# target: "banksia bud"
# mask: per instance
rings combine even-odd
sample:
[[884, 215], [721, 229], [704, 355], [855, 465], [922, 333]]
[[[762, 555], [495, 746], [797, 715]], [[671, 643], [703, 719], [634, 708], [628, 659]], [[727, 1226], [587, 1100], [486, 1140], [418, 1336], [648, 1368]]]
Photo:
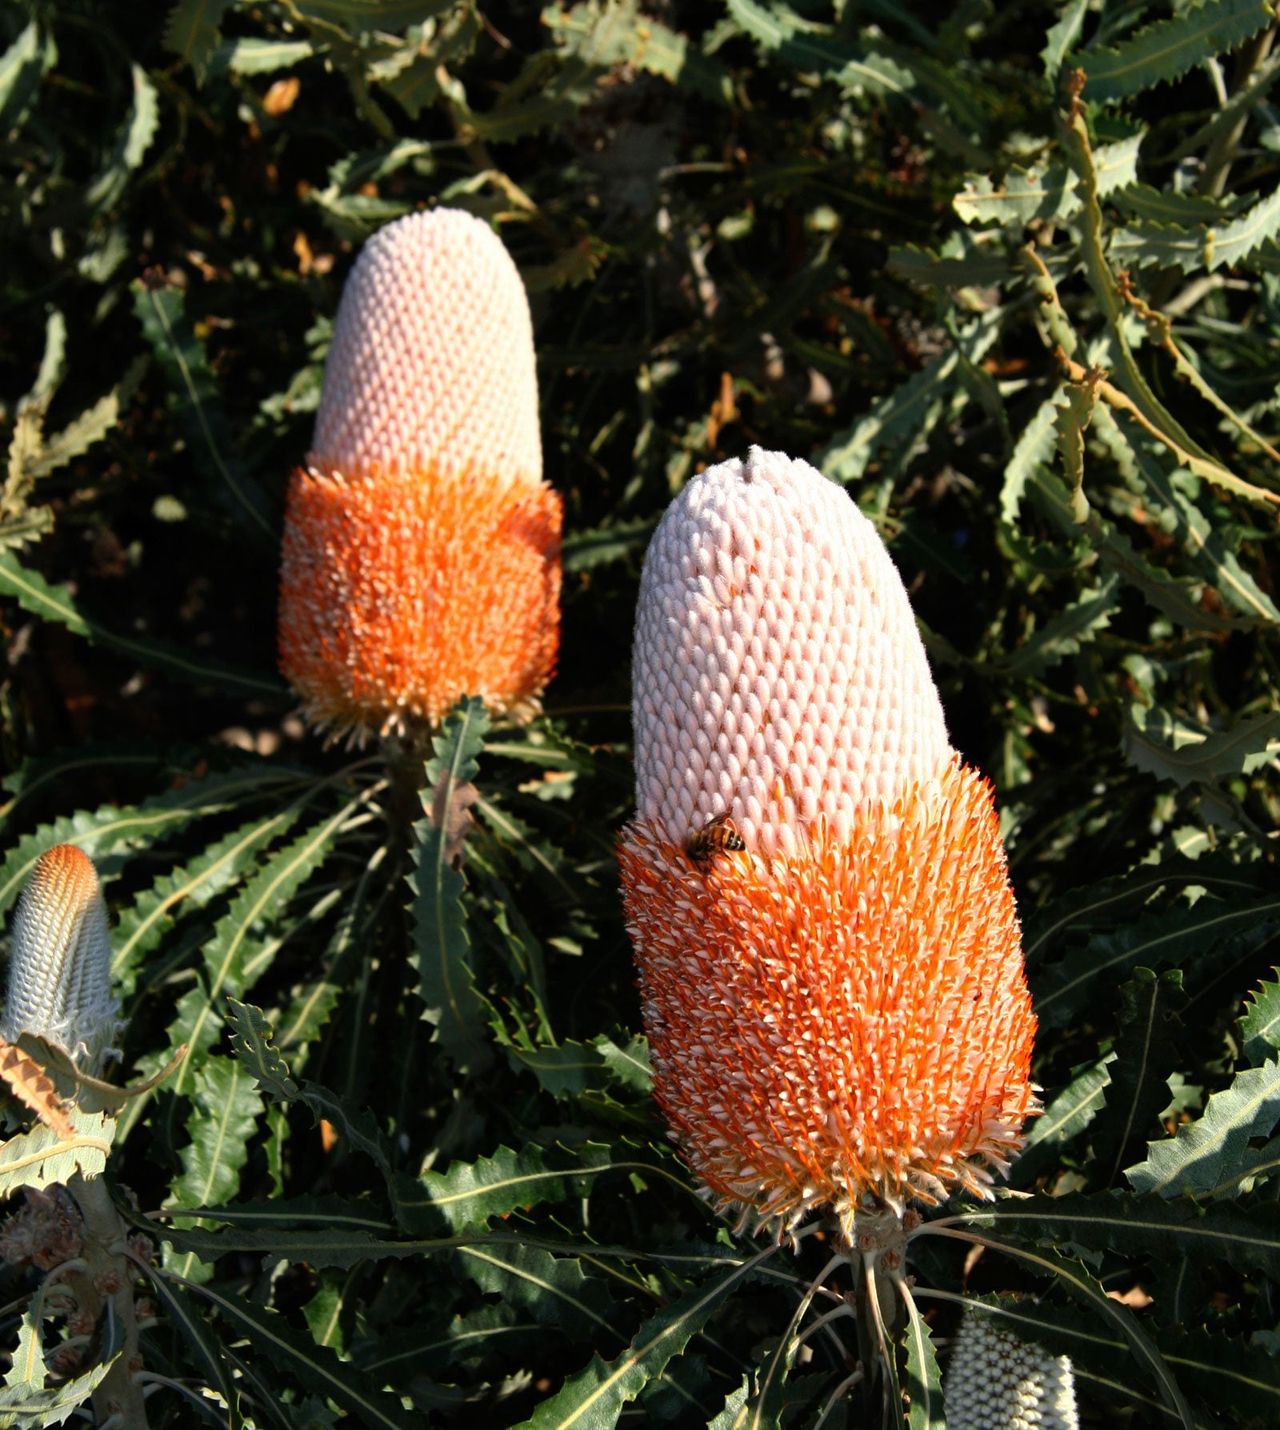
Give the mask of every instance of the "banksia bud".
[[1054, 1356], [996, 1326], [989, 1315], [966, 1311], [953, 1345], [944, 1384], [944, 1405], [948, 1430], [1076, 1430], [1079, 1426], [1071, 1362], [1067, 1356]]
[[0, 1037], [14, 1044], [23, 1033], [34, 1034], [68, 1053], [87, 1072], [94, 1072], [117, 1027], [117, 1005], [110, 995], [111, 954], [106, 911], [94, 865], [82, 851], [71, 845], [57, 845], [45, 851], [37, 861], [21, 895], [12, 928], [8, 994], [0, 1026]]
[[528, 301], [517, 270], [503, 244], [484, 223], [460, 211], [442, 209], [394, 221], [368, 241], [347, 281], [336, 322], [308, 466], [291, 479], [286, 505], [278, 632], [280, 668], [303, 698], [309, 719], [336, 732], [397, 729], [416, 720], [437, 724], [462, 695], [479, 695], [495, 714], [531, 715], [554, 666], [558, 637], [560, 501], [542, 479], [535, 364]]
[[637, 612], [633, 675], [638, 816], [619, 844], [623, 891], [655, 1071], [655, 1092], [690, 1163], [720, 1207], [783, 1229], [811, 1206], [835, 1210], [848, 1237], [853, 1214], [867, 1193], [900, 1210], [909, 1198], [934, 1203], [961, 1187], [981, 1196], [1020, 1145], [1020, 1126], [1034, 1103], [1028, 1077], [1034, 1022], [1024, 978], [1018, 925], [989, 787], [951, 751], [936, 690], [901, 581], [877, 534], [844, 493], [805, 463], [753, 448], [746, 462], [728, 461], [693, 478], [662, 519], [646, 555]]

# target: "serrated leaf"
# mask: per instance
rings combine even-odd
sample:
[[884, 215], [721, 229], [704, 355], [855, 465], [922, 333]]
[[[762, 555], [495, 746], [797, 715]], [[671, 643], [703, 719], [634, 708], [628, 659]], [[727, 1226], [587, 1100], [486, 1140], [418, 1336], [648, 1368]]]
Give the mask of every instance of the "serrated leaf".
[[239, 1189], [240, 1173], [247, 1159], [249, 1144], [265, 1104], [255, 1082], [238, 1061], [210, 1056], [199, 1066], [192, 1081], [191, 1096], [193, 1111], [186, 1124], [191, 1140], [180, 1152], [182, 1171], [170, 1188], [174, 1205], [185, 1208], [216, 1206], [233, 1198]]
[[1117, 1054], [1110, 1053], [1074, 1072], [1071, 1081], [1047, 1102], [1043, 1113], [1031, 1123], [1021, 1153], [1011, 1169], [1009, 1180], [1014, 1187], [1025, 1187], [1035, 1180], [1036, 1176], [1061, 1155], [1061, 1149], [1089, 1125], [1105, 1104], [1110, 1065]]
[[270, 1028], [261, 1009], [229, 997], [226, 1001], [226, 1019], [232, 1031], [232, 1051], [270, 1097], [279, 1102], [301, 1101], [318, 1121], [322, 1119], [330, 1123], [345, 1143], [369, 1156], [385, 1177], [390, 1177], [389, 1161], [382, 1137], [370, 1113], [365, 1110], [351, 1110], [328, 1089], [304, 1080], [295, 1082], [273, 1042]]
[[221, 1346], [212, 1328], [204, 1317], [198, 1314], [190, 1299], [169, 1276], [156, 1274], [149, 1277], [149, 1284], [156, 1299], [163, 1307], [169, 1323], [185, 1340], [199, 1362], [203, 1363], [208, 1373], [209, 1384], [218, 1388], [228, 1409], [228, 1430], [237, 1430], [244, 1424], [239, 1407], [239, 1395]]
[[1071, 0], [1064, 7], [1061, 16], [1047, 33], [1045, 46], [1040, 52], [1045, 76], [1051, 83], [1055, 83], [1071, 48], [1079, 37], [1092, 0]]
[[198, 83], [202, 84], [208, 72], [210, 59], [221, 39], [219, 26], [231, 0], [176, 0], [169, 12], [163, 31], [163, 41], [165, 48], [191, 66]]
[[654, 529], [654, 520], [648, 516], [595, 528], [567, 533], [562, 551], [563, 568], [567, 574], [593, 569], [607, 563], [642, 554]]
[[1221, 222], [1226, 216], [1222, 201], [1211, 196], [1192, 192], [1180, 192], [1170, 189], [1157, 189], [1144, 183], [1136, 183], [1124, 188], [1114, 196], [1114, 204], [1123, 213], [1148, 223], [1188, 226], [1200, 223], [1213, 224]]
[[1105, 989], [1113, 988], [1118, 977], [1139, 966], [1159, 968], [1177, 963], [1187, 975], [1213, 959], [1224, 941], [1230, 938], [1252, 946], [1266, 941], [1280, 916], [1280, 896], [1252, 898], [1243, 895], [1228, 899], [1200, 898], [1193, 906], [1150, 917], [1119, 930], [1099, 932], [1057, 962], [1041, 968], [1032, 974], [1033, 997], [1042, 1028], [1061, 1027], [1072, 1019]]
[[569, 1377], [560, 1391], [542, 1403], [522, 1427], [528, 1430], [612, 1430], [625, 1406], [684, 1349], [690, 1339], [703, 1328], [717, 1307], [770, 1251], [765, 1251], [740, 1266], [714, 1276], [676, 1302], [665, 1307], [642, 1326], [624, 1353], [608, 1363], [597, 1354], [585, 1369]]
[[184, 1090], [188, 1071], [198, 1065], [200, 1050], [211, 1045], [221, 1024], [224, 998], [241, 996], [265, 968], [268, 954], [278, 945], [287, 902], [330, 854], [335, 836], [354, 808], [354, 801], [311, 827], [263, 860], [257, 872], [215, 926], [213, 935], [203, 948], [204, 982], [180, 1000], [178, 1016], [169, 1029], [171, 1049], [186, 1043], [194, 1054], [183, 1063], [171, 1085], [175, 1094]]
[[1260, 1067], [1237, 1072], [1231, 1086], [1210, 1096], [1199, 1119], [1180, 1127], [1175, 1137], [1148, 1144], [1148, 1160], [1126, 1171], [1127, 1178], [1136, 1191], [1171, 1198], [1187, 1193], [1211, 1193], [1222, 1183], [1230, 1179], [1252, 1138], [1269, 1136], [1280, 1122], [1280, 1060], [1271, 1059]]
[[1187, 1389], [1201, 1395], [1210, 1406], [1228, 1406], [1235, 1423], [1263, 1425], [1280, 1423], [1280, 1357], [1264, 1353], [1260, 1347], [1201, 1329], [1192, 1329], [1157, 1338], [1161, 1353]]
[[1185, 1004], [1181, 970], [1170, 969], [1157, 976], [1152, 970], [1139, 967], [1118, 992], [1119, 1012], [1104, 1109], [1094, 1121], [1091, 1135], [1097, 1157], [1106, 1163], [1106, 1181], [1110, 1184], [1121, 1171], [1128, 1146], [1135, 1137], [1144, 1140], [1148, 1131], [1158, 1126], [1157, 1119], [1168, 1102], [1168, 1077], [1175, 1067], [1173, 1044], [1174, 1018]]
[[[1245, 1057], [1254, 1064], [1265, 1062], [1280, 1045], [1280, 981], [1273, 979], [1262, 982], [1251, 994], [1240, 1020], [1240, 1037]], [[1273, 973], [1280, 974], [1280, 970], [1272, 968]]]
[[64, 1139], [74, 1138], [76, 1129], [69, 1115], [70, 1110], [44, 1067], [25, 1051], [0, 1039], [0, 1076], [14, 1096], [36, 1115], [40, 1123]]
[[159, 128], [159, 109], [157, 92], [146, 72], [138, 64], [131, 64], [132, 100], [129, 111], [117, 133], [115, 143], [103, 167], [84, 191], [84, 200], [89, 208], [104, 213], [110, 212], [124, 195], [130, 181], [130, 174], [139, 167]]
[[57, 53], [52, 38], [44, 36], [37, 21], [32, 18], [0, 58], [0, 134], [8, 134], [21, 125], [38, 94], [43, 77], [54, 64]]
[[133, 990], [138, 974], [138, 965], [155, 949], [172, 926], [175, 910], [205, 906], [212, 898], [237, 884], [254, 868], [262, 846], [283, 834], [295, 820], [300, 810], [295, 806], [265, 817], [252, 820], [204, 848], [196, 858], [160, 879], [119, 915], [113, 939], [112, 984], [126, 998]]
[[[277, 1224], [246, 1228], [239, 1226], [209, 1231], [175, 1224], [162, 1233], [178, 1261], [196, 1258], [210, 1265], [225, 1256], [257, 1256], [325, 1269], [346, 1270], [366, 1262], [421, 1257], [426, 1253], [451, 1250], [452, 1243], [448, 1238], [401, 1240], [388, 1239], [358, 1228], [328, 1225], [295, 1228]], [[209, 1208], [208, 1221], [220, 1216], [222, 1208]]]
[[193, 1287], [241, 1336], [246, 1336], [257, 1353], [278, 1370], [297, 1378], [304, 1386], [342, 1406], [364, 1430], [412, 1430], [420, 1424], [419, 1418], [407, 1415], [396, 1398], [368, 1385], [350, 1363], [340, 1361], [332, 1351], [317, 1346], [306, 1336], [292, 1328], [283, 1317], [232, 1294], [205, 1286]]
[[270, 73], [293, 66], [312, 56], [317, 52], [315, 44], [309, 40], [274, 40], [255, 37], [240, 37], [220, 44], [210, 67], [216, 72], [227, 71], [234, 74], [251, 75]]
[[[1069, 217], [1078, 211], [1082, 201], [1075, 174], [1061, 161], [1024, 169], [1014, 167], [999, 186], [986, 175], [970, 175], [952, 203], [956, 214], [967, 224], [994, 222], [1024, 226], [1032, 221]], [[1117, 143], [1101, 147], [1092, 155], [1098, 194], [1102, 197], [1136, 183], [1139, 149], [1145, 134], [1140, 132]]]
[[1108, 255], [1118, 267], [1139, 267], [1150, 264], [1177, 268], [1188, 274], [1203, 270], [1213, 272], [1222, 267], [1240, 264], [1264, 244], [1274, 241], [1280, 229], [1280, 194], [1273, 193], [1234, 220], [1224, 225], [1181, 226], [1172, 222], [1147, 222], [1113, 230], [1108, 238]]
[[[414, 954], [425, 1018], [435, 1025], [439, 1042], [460, 1067], [474, 1066], [488, 1059], [482, 1039], [483, 1005], [473, 981], [466, 913], [461, 899], [466, 880], [450, 860], [447, 831], [425, 819], [416, 826], [414, 896], [410, 907], [413, 924]], [[449, 806], [454, 788], [474, 781], [489, 719], [482, 702], [473, 696], [449, 715], [435, 739], [432, 758], [428, 762], [424, 807]]]
[[916, 82], [910, 71], [884, 55], [867, 52], [853, 46], [830, 28], [807, 20], [781, 3], [766, 4], [753, 0], [728, 0], [729, 13], [747, 35], [787, 64], [831, 78], [844, 92], [903, 97], [911, 95]]
[[72, 1106], [68, 1114], [74, 1128], [73, 1135], [66, 1138], [43, 1124], [0, 1143], [0, 1201], [23, 1186], [38, 1189], [57, 1184], [65, 1184], [75, 1176], [93, 1177], [102, 1174], [111, 1147], [115, 1123], [105, 1112], [86, 1113]]
[[579, 1257], [553, 1255], [539, 1247], [523, 1243], [488, 1241], [460, 1247], [453, 1255], [458, 1273], [473, 1281], [486, 1295], [493, 1295], [518, 1310], [526, 1311], [543, 1326], [559, 1329], [575, 1341], [596, 1344], [602, 1335], [623, 1339], [613, 1325], [617, 1309], [603, 1280], [585, 1273]]
[[932, 1336], [928, 1326], [920, 1315], [912, 1298], [908, 1295], [905, 1300], [908, 1321], [904, 1336], [906, 1353], [905, 1386], [909, 1399], [908, 1422], [909, 1430], [946, 1430], [941, 1377]]
[[0, 1390], [0, 1430], [24, 1426], [26, 1430], [63, 1425], [79, 1407], [85, 1404], [116, 1363], [120, 1351], [81, 1374], [60, 1380], [56, 1386], [47, 1386], [42, 1343], [36, 1313], [30, 1307], [20, 1319], [18, 1344], [12, 1355], [11, 1366]]
[[193, 656], [188, 648], [127, 636], [112, 630], [81, 610], [68, 587], [49, 584], [40, 574], [21, 565], [8, 552], [0, 552], [0, 594], [16, 600], [22, 608], [46, 621], [53, 621], [94, 644], [115, 650], [150, 668], [158, 669], [198, 685], [282, 703], [288, 694], [283, 682], [272, 675], [249, 672]]
[[1009, 280], [1013, 272], [1013, 264], [1009, 254], [989, 245], [980, 250], [975, 247], [962, 256], [940, 255], [931, 249], [912, 244], [891, 248], [886, 262], [890, 271], [908, 281], [927, 287], [985, 287]]
[[44, 437], [43, 450], [29, 468], [30, 477], [37, 480], [73, 460], [101, 440], [118, 424], [122, 411], [131, 398], [145, 365], [145, 358], [132, 363], [121, 382], [56, 434]]
[[1174, 17], [1146, 27], [1115, 48], [1075, 54], [1068, 63], [1086, 70], [1085, 98], [1090, 101], [1108, 101], [1126, 97], [1178, 77], [1209, 57], [1231, 50], [1273, 22], [1273, 13], [1265, 0], [1210, 0], [1203, 4], [1186, 8]]
[[41, 826], [15, 843], [0, 868], [0, 913], [7, 909], [16, 898], [40, 856], [51, 845], [71, 842], [92, 858], [99, 859], [108, 854], [122, 854], [199, 818], [213, 815], [279, 787], [299, 783], [299, 773], [284, 766], [237, 769], [183, 782], [179, 787], [131, 808], [105, 806], [93, 811], [81, 811]]
[[1119, 578], [1113, 573], [1097, 586], [1090, 587], [1008, 656], [992, 664], [993, 668], [1005, 674], [1022, 677], [1039, 674], [1071, 655], [1078, 653], [1100, 631], [1106, 628], [1119, 605]]
[[1184, 787], [1195, 782], [1211, 784], [1236, 775], [1253, 773], [1265, 765], [1274, 764], [1280, 754], [1280, 711], [1246, 716], [1226, 730], [1207, 733], [1180, 722], [1168, 711], [1158, 706], [1145, 710], [1132, 706], [1123, 744], [1126, 756], [1136, 768]]
[[1170, 1200], [1117, 1190], [1091, 1195], [1072, 1194], [1060, 1197], [1044, 1195], [1000, 1202], [989, 1207], [966, 1209], [923, 1228], [958, 1226], [994, 1230], [1002, 1237], [1028, 1246], [1073, 1247], [1090, 1254], [1112, 1250], [1127, 1258], [1189, 1256], [1194, 1264], [1223, 1263], [1252, 1275], [1280, 1276], [1280, 1210], [1273, 1203], [1226, 1201], [1198, 1205], [1189, 1198]]
[[445, 1172], [424, 1171], [418, 1178], [398, 1177], [394, 1185], [396, 1222], [412, 1234], [448, 1230], [456, 1233], [483, 1228], [492, 1220], [545, 1203], [588, 1195], [600, 1176], [613, 1172], [669, 1178], [671, 1173], [651, 1160], [627, 1156], [625, 1147], [588, 1143], [578, 1147], [542, 1147], [532, 1144], [518, 1151], [500, 1146], [492, 1156], [451, 1164]]

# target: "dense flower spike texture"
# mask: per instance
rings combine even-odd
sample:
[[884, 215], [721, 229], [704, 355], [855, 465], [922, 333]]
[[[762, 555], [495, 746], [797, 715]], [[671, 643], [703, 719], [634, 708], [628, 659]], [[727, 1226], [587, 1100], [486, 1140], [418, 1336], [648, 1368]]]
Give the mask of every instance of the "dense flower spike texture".
[[959, 1187], [981, 1196], [1021, 1144], [1021, 1124], [1034, 1106], [1028, 1071], [1035, 1024], [1024, 977], [1019, 930], [990, 789], [950, 748], [941, 707], [902, 583], [876, 532], [844, 492], [804, 462], [753, 448], [746, 461], [728, 461], [694, 478], [665, 513], [645, 558], [636, 623], [633, 676], [638, 816], [619, 842], [622, 880], [659, 1100], [689, 1161], [721, 1208], [783, 1231], [812, 1206], [836, 1212], [847, 1239], [858, 1204], [869, 1195], [900, 1212], [909, 1200], [937, 1203]]
[[23, 1033], [33, 1034], [62, 1049], [87, 1072], [94, 1072], [116, 1031], [118, 1006], [110, 994], [111, 952], [106, 910], [93, 862], [77, 847], [63, 844], [49, 848], [38, 858], [23, 890], [13, 922], [8, 993], [0, 1025], [0, 1038], [15, 1044]]
[[303, 698], [308, 719], [335, 732], [395, 731], [417, 721], [435, 725], [463, 695], [479, 695], [495, 714], [531, 715], [554, 666], [558, 637], [561, 508], [558, 495], [543, 482], [532, 330], [526, 292], [505, 246], [484, 223], [460, 211], [442, 209], [397, 220], [368, 240], [348, 279], [338, 313], [308, 465], [294, 474], [288, 490], [283, 546], [278, 635], [281, 670]]
[[1072, 1364], [1067, 1356], [1054, 1356], [996, 1326], [988, 1313], [966, 1311], [954, 1342], [944, 1384], [944, 1402], [948, 1430], [1056, 1430], [1079, 1430]]

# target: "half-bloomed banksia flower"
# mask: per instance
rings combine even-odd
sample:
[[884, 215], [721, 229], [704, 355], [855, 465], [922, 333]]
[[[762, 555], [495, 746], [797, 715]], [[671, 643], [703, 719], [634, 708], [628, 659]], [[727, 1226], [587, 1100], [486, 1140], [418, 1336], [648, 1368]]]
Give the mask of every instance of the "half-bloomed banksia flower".
[[518, 271], [501, 241], [484, 223], [461, 211], [442, 209], [398, 219], [368, 240], [346, 283], [335, 326], [309, 461], [290, 481], [285, 514], [278, 634], [281, 670], [302, 697], [308, 719], [335, 732], [393, 731], [418, 721], [434, 726], [464, 694], [481, 696], [492, 712], [520, 718], [532, 714], [554, 666], [558, 637], [560, 500], [543, 480], [535, 366], [529, 305]]
[[77, 847], [65, 844], [51, 847], [39, 857], [22, 892], [12, 926], [8, 993], [0, 1023], [0, 1038], [15, 1044], [23, 1033], [32, 1034], [65, 1051], [85, 1072], [94, 1073], [116, 1031], [118, 1006], [110, 993], [111, 952], [106, 910], [93, 862]]
[[944, 1405], [948, 1430], [1061, 1430], [1079, 1430], [1072, 1364], [1067, 1356], [1055, 1356], [995, 1325], [990, 1315], [966, 1310], [952, 1347], [944, 1385]]
[[1028, 1071], [1035, 1023], [1024, 978], [1019, 929], [990, 789], [950, 748], [943, 713], [902, 583], [877, 534], [844, 492], [804, 462], [758, 449], [694, 477], [665, 513], [645, 557], [636, 622], [633, 671], [637, 814], [619, 842], [622, 881], [659, 1101], [688, 1160], [720, 1208], [783, 1231], [811, 1207], [835, 1211], [848, 1238], [854, 1213], [868, 1195], [900, 1211], [911, 1198], [933, 1204], [960, 1187], [981, 1196], [1021, 1144], [1021, 1123], [1034, 1106]]

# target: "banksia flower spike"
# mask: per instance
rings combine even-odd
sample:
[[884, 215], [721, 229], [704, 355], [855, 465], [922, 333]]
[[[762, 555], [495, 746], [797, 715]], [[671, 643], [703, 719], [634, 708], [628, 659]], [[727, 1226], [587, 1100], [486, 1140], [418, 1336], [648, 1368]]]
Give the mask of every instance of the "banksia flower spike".
[[0, 1037], [13, 1044], [25, 1033], [41, 1037], [73, 1058], [84, 1072], [94, 1073], [117, 1029], [118, 1004], [110, 996], [111, 953], [106, 910], [92, 860], [73, 845], [57, 845], [45, 851], [37, 861], [21, 895], [12, 928], [8, 993], [0, 1025]]
[[835, 1212], [847, 1241], [859, 1206], [939, 1202], [959, 1187], [981, 1196], [1020, 1146], [1022, 1121], [1034, 1107], [1028, 1076], [1034, 1022], [1023, 972], [1019, 930], [989, 786], [951, 750], [936, 690], [901, 581], [876, 532], [844, 493], [806, 463], [757, 449], [693, 478], [663, 517], [646, 555], [637, 610], [633, 668], [637, 814], [619, 844], [625, 907], [636, 956], [658, 1099], [688, 1160], [719, 1207], [783, 1232], [811, 1207]]
[[1068, 1356], [1054, 1356], [996, 1326], [989, 1315], [966, 1311], [954, 1342], [944, 1383], [944, 1401], [948, 1430], [1066, 1430], [1079, 1430], [1072, 1366]]
[[494, 714], [531, 715], [555, 662], [558, 636], [560, 501], [542, 479], [535, 364], [528, 302], [518, 271], [502, 243], [485, 224], [461, 211], [443, 209], [398, 219], [369, 240], [346, 282], [329, 355], [308, 467], [295, 472], [288, 489], [282, 559], [278, 636], [281, 670], [303, 698], [307, 718], [333, 732], [397, 731], [418, 721], [435, 726], [462, 695], [479, 695]]

